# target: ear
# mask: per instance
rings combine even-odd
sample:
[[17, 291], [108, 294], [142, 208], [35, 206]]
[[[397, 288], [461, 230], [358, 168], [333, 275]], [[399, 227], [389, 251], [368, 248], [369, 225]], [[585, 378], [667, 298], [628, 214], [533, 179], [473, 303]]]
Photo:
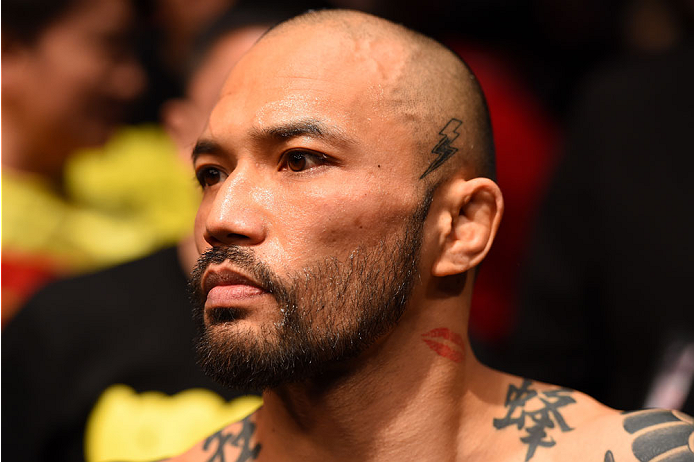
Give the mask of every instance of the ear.
[[478, 265], [488, 253], [499, 226], [503, 212], [503, 198], [498, 185], [488, 178], [476, 178], [469, 180], [457, 178], [443, 185], [439, 200], [443, 202], [437, 223], [439, 234], [439, 254], [432, 267], [432, 275], [439, 277], [449, 276], [462, 273]]

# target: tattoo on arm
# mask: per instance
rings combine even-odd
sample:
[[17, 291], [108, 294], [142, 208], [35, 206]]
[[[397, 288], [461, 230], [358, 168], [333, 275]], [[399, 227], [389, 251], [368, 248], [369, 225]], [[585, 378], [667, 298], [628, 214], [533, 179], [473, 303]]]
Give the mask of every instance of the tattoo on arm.
[[495, 418], [492, 423], [498, 431], [510, 426], [516, 426], [519, 430], [523, 430], [527, 433], [519, 439], [528, 446], [525, 461], [529, 461], [534, 455], [538, 447], [551, 447], [556, 444], [555, 440], [547, 434], [547, 429], [554, 429], [557, 425], [562, 432], [567, 432], [573, 430], [566, 422], [560, 412], [560, 408], [576, 402], [571, 396], [572, 390], [564, 388], [560, 388], [539, 392], [531, 387], [532, 381], [524, 379], [520, 387], [510, 384], [504, 405], [507, 409], [507, 414], [502, 418]]
[[251, 439], [255, 431], [255, 425], [248, 416], [242, 422], [242, 429], [236, 434], [231, 431], [220, 430], [207, 438], [202, 446], [204, 451], [212, 450], [212, 445], [216, 442], [216, 448], [207, 462], [227, 462], [224, 451], [226, 444], [241, 448], [241, 450], [235, 462], [243, 462], [257, 459], [261, 446], [259, 443], [251, 448]]
[[440, 140], [431, 152], [437, 156], [430, 164], [423, 174], [420, 176], [420, 180], [438, 168], [450, 158], [454, 154], [459, 150], [450, 144], [460, 135], [456, 130], [461, 126], [462, 122], [463, 121], [453, 118], [440, 130], [439, 134], [442, 136]]
[[632, 451], [635, 457], [641, 462], [694, 462], [694, 419], [680, 412], [656, 409], [652, 409], [626, 413], [626, 417], [623, 423], [624, 429], [629, 433], [635, 436], [632, 446]]

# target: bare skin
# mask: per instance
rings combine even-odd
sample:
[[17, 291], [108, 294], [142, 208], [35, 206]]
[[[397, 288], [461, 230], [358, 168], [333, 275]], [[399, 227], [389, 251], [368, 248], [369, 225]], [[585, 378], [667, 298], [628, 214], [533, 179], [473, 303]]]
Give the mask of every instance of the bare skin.
[[[467, 85], [447, 97], [426, 94], [441, 91], [442, 84], [416, 73], [407, 51], [408, 39], [381, 21], [356, 13], [338, 13], [337, 17], [279, 28], [257, 43], [232, 72], [194, 153], [195, 168], [205, 193], [195, 225], [198, 250], [227, 245], [248, 246], [278, 274], [287, 274], [325, 256], [346, 260], [354, 248], [373, 246], [384, 236], [394, 235], [418, 204], [426, 187], [439, 182], [424, 224], [419, 273], [405, 311], [396, 326], [355, 359], [341, 363], [319, 378], [265, 390], [263, 407], [245, 421], [233, 423], [172, 461], [406, 461], [637, 461], [642, 454], [631, 445], [647, 428], [630, 433], [625, 429], [627, 417], [578, 392], [526, 380], [486, 368], [475, 359], [466, 336], [474, 270], [490, 248], [503, 214], [503, 199], [495, 182], [478, 174], [478, 106]], [[250, 282], [226, 299], [219, 295], [205, 307], [221, 304], [243, 310], [244, 316], [227, 324], [207, 326], [217, 336], [235, 333], [258, 335], [278, 320], [276, 300]], [[408, 91], [413, 90], [436, 107], [409, 110]], [[683, 416], [672, 415], [668, 425], [690, 427]], [[440, 166], [435, 166], [436, 152], [449, 152], [453, 155]], [[451, 120], [462, 121], [457, 137], [446, 129]], [[213, 270], [238, 271], [231, 262], [209, 267]], [[441, 50], [442, 68], [456, 65]], [[692, 451], [692, 438], [681, 450]], [[465, 75], [460, 68], [450, 74]]]

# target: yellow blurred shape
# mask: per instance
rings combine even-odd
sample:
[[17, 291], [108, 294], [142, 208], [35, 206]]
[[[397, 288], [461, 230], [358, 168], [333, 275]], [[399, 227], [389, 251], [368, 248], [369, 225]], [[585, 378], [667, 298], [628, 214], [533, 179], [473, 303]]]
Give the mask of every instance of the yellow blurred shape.
[[158, 392], [137, 393], [126, 385], [118, 384], [110, 387], [102, 394], [88, 419], [85, 438], [85, 456], [87, 462], [102, 462], [118, 460], [136, 461], [157, 460], [182, 453], [201, 440], [228, 424], [242, 419], [256, 410], [263, 402], [258, 396], [243, 396], [228, 402], [212, 391], [201, 389], [190, 389], [171, 396]]

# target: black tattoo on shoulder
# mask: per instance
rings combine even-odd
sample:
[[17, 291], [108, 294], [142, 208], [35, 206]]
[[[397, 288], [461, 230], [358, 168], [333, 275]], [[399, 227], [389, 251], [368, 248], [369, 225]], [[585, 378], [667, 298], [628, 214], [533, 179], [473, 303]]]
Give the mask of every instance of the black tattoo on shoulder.
[[641, 462], [694, 462], [694, 419], [680, 412], [656, 409], [628, 412], [623, 422], [624, 429], [629, 433], [635, 436], [632, 446], [632, 451], [635, 457]]
[[203, 450], [207, 451], [216, 442], [217, 444], [216, 449], [207, 462], [227, 462], [224, 452], [224, 448], [228, 444], [232, 446], [241, 448], [240, 453], [236, 459], [236, 462], [243, 462], [257, 459], [259, 453], [261, 448], [260, 442], [251, 448], [251, 439], [255, 431], [255, 424], [251, 421], [249, 416], [241, 421], [242, 427], [240, 431], [236, 434], [231, 431], [220, 430], [207, 438], [203, 445]]
[[558, 408], [577, 402], [570, 396], [573, 390], [562, 388], [539, 392], [531, 387], [532, 381], [525, 378], [519, 388], [511, 384], [508, 389], [504, 405], [507, 409], [507, 414], [502, 418], [494, 418], [493, 423], [494, 427], [499, 430], [515, 425], [520, 430], [525, 430], [526, 434], [519, 439], [528, 446], [525, 461], [529, 461], [535, 453], [536, 449], [540, 446], [549, 448], [556, 444], [555, 440], [547, 434], [547, 429], [552, 429], [558, 426], [563, 433], [574, 430], [566, 423]]
[[450, 145], [460, 134], [456, 131], [461, 125], [463, 121], [453, 118], [440, 130], [439, 134], [442, 136], [440, 140], [431, 152], [437, 156], [431, 163], [426, 170], [419, 178], [422, 179], [445, 163], [450, 157], [458, 151], [458, 149]]
[[613, 454], [609, 449], [605, 454], [604, 461], [605, 462], [615, 462], [615, 460]]

